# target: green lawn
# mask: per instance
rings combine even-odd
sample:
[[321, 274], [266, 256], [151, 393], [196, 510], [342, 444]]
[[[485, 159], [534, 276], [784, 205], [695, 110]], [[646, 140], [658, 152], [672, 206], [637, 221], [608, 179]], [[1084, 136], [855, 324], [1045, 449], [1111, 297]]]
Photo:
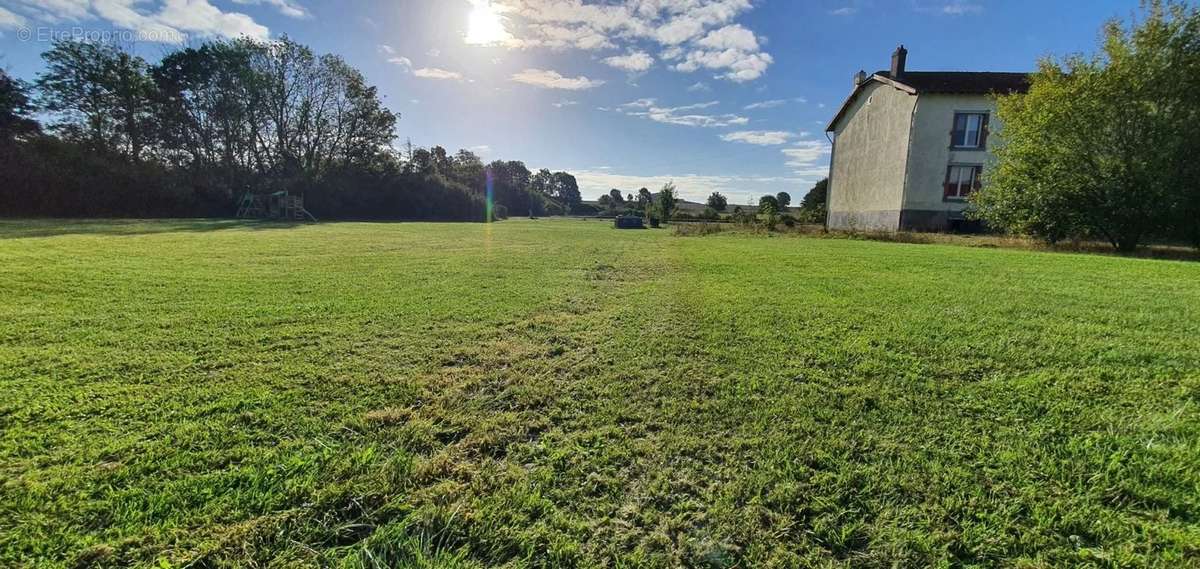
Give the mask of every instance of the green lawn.
[[668, 230], [618, 231], [601, 222], [512, 220], [492, 225], [333, 223], [289, 227], [225, 222], [0, 222], [0, 566], [238, 566], [591, 567], [1200, 566], [1200, 264], [966, 247], [740, 235], [677, 237]]

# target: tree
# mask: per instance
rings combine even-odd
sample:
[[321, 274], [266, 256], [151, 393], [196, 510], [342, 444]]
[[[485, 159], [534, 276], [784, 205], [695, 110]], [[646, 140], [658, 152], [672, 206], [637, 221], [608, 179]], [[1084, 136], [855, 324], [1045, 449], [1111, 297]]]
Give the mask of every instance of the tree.
[[675, 211], [677, 204], [676, 186], [672, 182], [667, 182], [660, 191], [658, 195], [657, 209], [663, 221], [666, 222], [670, 220]]
[[146, 62], [111, 45], [80, 41], [59, 41], [43, 55], [47, 67], [37, 81], [41, 107], [56, 119], [50, 127], [70, 140], [86, 143], [97, 153], [118, 152], [138, 160], [152, 135], [153, 117], [154, 84], [150, 79]]
[[758, 213], [762, 220], [765, 227], [769, 230], [773, 230], [778, 222], [778, 215], [780, 211], [777, 196], [765, 195], [759, 201]]
[[818, 222], [825, 219], [826, 215], [828, 188], [828, 178], [823, 178], [814, 185], [805, 195], [800, 204], [801, 215], [801, 219], [808, 222]]
[[823, 178], [814, 185], [806, 194], [801, 201], [800, 208], [803, 210], [823, 213], [826, 208], [829, 178]]
[[450, 168], [449, 177], [453, 180], [477, 191], [483, 192], [484, 181], [484, 166], [482, 160], [474, 153], [466, 149], [460, 149], [450, 160]]
[[40, 127], [37, 122], [29, 117], [34, 112], [34, 107], [28, 94], [28, 88], [25, 83], [9, 76], [4, 70], [0, 68], [0, 142], [38, 132]]
[[714, 191], [707, 199], [706, 205], [716, 211], [721, 212], [725, 211], [727, 207], [727, 198], [720, 193]]
[[653, 201], [653, 195], [647, 188], [643, 187], [638, 190], [637, 199], [638, 210], [646, 211], [651, 205]]
[[610, 189], [609, 195], [614, 205], [624, 205], [625, 201], [623, 196], [620, 190], [614, 189]]
[[776, 194], [776, 199], [780, 212], [786, 212], [791, 203], [791, 197], [789, 193], [782, 191]]
[[531, 173], [522, 161], [508, 161], [496, 160], [487, 165], [487, 169], [492, 177], [494, 199], [496, 203], [505, 205], [508, 210], [515, 213], [523, 213], [527, 212], [530, 217], [542, 212], [541, 200], [533, 195], [531, 188]]
[[1150, 1], [1141, 24], [1127, 28], [1115, 20], [1105, 26], [1101, 56], [1071, 56], [1062, 61], [1042, 60], [1027, 93], [1000, 97], [997, 111], [1005, 131], [995, 147], [997, 162], [986, 174], [987, 185], [972, 196], [974, 215], [993, 226], [1015, 232], [1031, 234], [1052, 242], [1068, 237], [1101, 237], [1119, 251], [1131, 251], [1148, 236], [1192, 236], [1200, 246], [1200, 161], [1194, 160], [1195, 149], [1200, 147], [1200, 131], [1194, 127], [1200, 115], [1200, 11], [1180, 2]]
[[556, 172], [553, 174], [554, 188], [554, 198], [558, 200], [568, 211], [573, 212], [578, 211], [579, 207], [582, 202], [582, 197], [579, 190], [576, 178], [572, 175], [566, 172]]
[[552, 198], [554, 193], [554, 185], [555, 181], [554, 176], [550, 170], [543, 168], [533, 175], [530, 182], [530, 190], [545, 198]]

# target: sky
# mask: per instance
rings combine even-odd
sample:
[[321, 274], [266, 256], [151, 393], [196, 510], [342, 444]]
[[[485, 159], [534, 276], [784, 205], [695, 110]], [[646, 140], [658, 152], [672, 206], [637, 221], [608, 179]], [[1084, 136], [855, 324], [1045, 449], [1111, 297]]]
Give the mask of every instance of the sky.
[[569, 0], [0, 0], [0, 64], [15, 76], [32, 81], [43, 67], [40, 56], [55, 39], [79, 38], [116, 41], [152, 61], [175, 48], [217, 38], [247, 35], [265, 40], [286, 35], [322, 53], [340, 54], [378, 87], [386, 105], [400, 114], [397, 144], [471, 149], [486, 161], [521, 159], [532, 169], [566, 170], [576, 175], [586, 200], [616, 188], [627, 194], [673, 181], [684, 198], [699, 201], [719, 190], [734, 204], [757, 203], [757, 196], [787, 190], [796, 201], [827, 172], [830, 144], [823, 129], [851, 90], [854, 72], [886, 69], [896, 45], [907, 46], [909, 70], [1029, 71], [1041, 57], [1094, 52], [1104, 20], [1135, 16], [1138, 0], [607, 0], [600, 2]]

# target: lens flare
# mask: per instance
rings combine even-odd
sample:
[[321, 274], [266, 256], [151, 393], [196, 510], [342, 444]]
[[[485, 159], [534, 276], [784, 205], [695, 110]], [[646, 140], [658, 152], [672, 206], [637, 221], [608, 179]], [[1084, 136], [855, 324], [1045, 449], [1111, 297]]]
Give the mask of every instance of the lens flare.
[[486, 222], [490, 223], [494, 221], [494, 178], [492, 170], [489, 168], [485, 168], [486, 190]]

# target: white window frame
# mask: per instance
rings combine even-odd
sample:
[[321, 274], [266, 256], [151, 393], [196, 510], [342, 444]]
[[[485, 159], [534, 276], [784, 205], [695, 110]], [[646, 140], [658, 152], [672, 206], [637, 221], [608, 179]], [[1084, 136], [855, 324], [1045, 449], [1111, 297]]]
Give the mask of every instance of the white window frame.
[[[957, 170], [958, 172], [958, 178], [954, 181], [955, 187], [955, 195], [945, 195], [944, 190], [943, 191], [944, 200], [957, 202], [966, 200], [970, 193], [975, 192], [975, 185], [977, 182], [981, 183], [983, 165], [979, 164], [965, 163], [950, 163], [948, 166], [946, 183], [950, 183], [951, 174]], [[970, 172], [971, 180], [970, 178], [967, 192], [963, 193], [963, 183], [962, 172]]]
[[[963, 144], [955, 144], [954, 140], [951, 141], [951, 147], [957, 149], [982, 149], [984, 140], [983, 136], [986, 117], [990, 114], [988, 111], [955, 111], [951, 130], [952, 134], [959, 131], [956, 130], [958, 121], [958, 117], [963, 116], [967, 117], [965, 126]], [[977, 122], [975, 131], [970, 130], [971, 122], [973, 117]], [[974, 131], [974, 144], [970, 143], [970, 135]]]

